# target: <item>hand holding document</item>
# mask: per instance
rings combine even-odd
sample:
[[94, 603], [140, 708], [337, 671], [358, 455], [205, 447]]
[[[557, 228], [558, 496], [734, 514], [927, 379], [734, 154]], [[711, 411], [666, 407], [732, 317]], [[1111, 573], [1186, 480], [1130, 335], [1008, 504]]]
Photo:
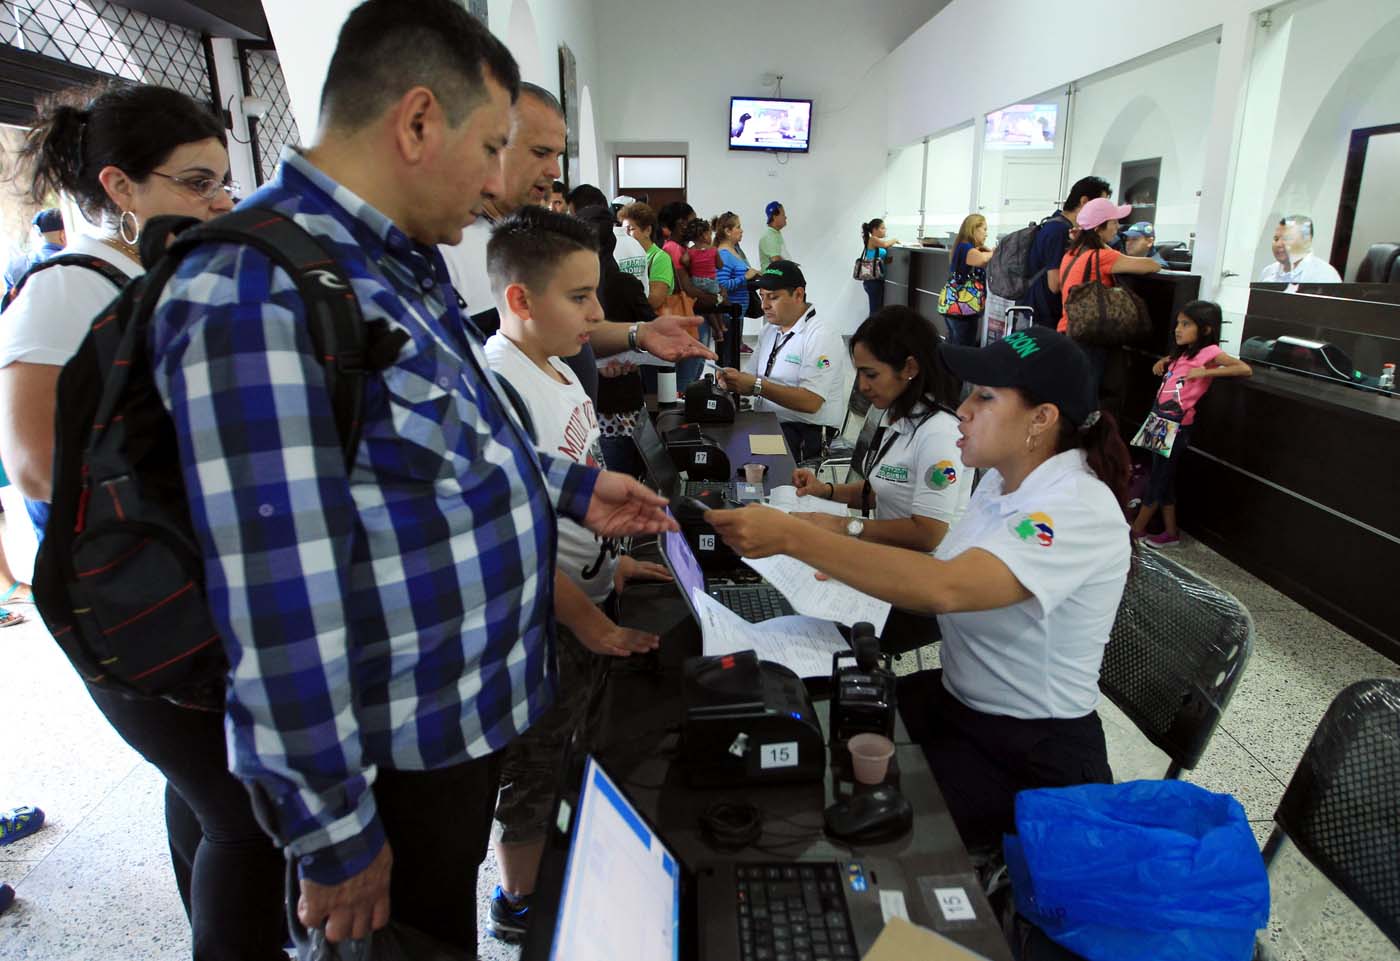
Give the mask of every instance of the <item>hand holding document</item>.
[[596, 358], [596, 363], [599, 368], [615, 364], [621, 365], [674, 367], [676, 362], [664, 360], [652, 354], [638, 350], [630, 350], [620, 353]]
[[872, 622], [877, 634], [883, 631], [892, 605], [859, 591], [840, 581], [832, 579], [818, 581], [814, 567], [788, 555], [777, 555], [764, 558], [742, 558], [744, 562], [780, 591], [799, 614], [849, 625], [862, 621]]
[[849, 650], [849, 646], [832, 621], [794, 615], [750, 623], [728, 609], [700, 589], [693, 588], [692, 597], [700, 621], [704, 656], [715, 656], [753, 649], [760, 659], [774, 662], [789, 668], [800, 677], [825, 677], [831, 674], [833, 653]]
[[846, 505], [828, 499], [811, 496], [799, 496], [795, 487], [791, 484], [772, 488], [767, 499], [767, 505], [787, 513], [813, 512], [842, 517], [848, 517], [848, 510]]

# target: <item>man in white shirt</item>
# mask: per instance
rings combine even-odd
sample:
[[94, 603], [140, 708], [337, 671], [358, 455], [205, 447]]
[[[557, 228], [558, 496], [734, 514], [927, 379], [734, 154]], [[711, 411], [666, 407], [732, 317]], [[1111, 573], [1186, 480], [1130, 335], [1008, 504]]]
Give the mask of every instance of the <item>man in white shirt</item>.
[[1275, 230], [1272, 247], [1275, 260], [1262, 269], [1259, 279], [1262, 283], [1341, 283], [1341, 278], [1337, 270], [1328, 262], [1318, 257], [1312, 252], [1314, 229], [1312, 218], [1302, 215], [1290, 215], [1281, 219]]
[[751, 356], [753, 372], [727, 368], [720, 370], [720, 385], [754, 397], [754, 410], [771, 410], [777, 415], [793, 459], [799, 462], [819, 456], [825, 441], [840, 427], [845, 413], [843, 390], [849, 363], [839, 332], [816, 318], [816, 308], [806, 301], [806, 279], [796, 263], [778, 259], [761, 273], [757, 282], [767, 323]]

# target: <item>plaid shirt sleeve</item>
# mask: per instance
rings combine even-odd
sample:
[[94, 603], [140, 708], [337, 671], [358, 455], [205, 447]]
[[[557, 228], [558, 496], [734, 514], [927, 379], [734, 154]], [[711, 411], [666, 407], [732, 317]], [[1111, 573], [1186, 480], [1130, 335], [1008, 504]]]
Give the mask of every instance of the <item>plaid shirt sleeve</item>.
[[231, 661], [227, 708], [233, 771], [270, 802], [279, 838], [298, 859], [302, 876], [324, 884], [336, 884], [364, 870], [385, 842], [371, 789], [376, 770], [365, 760], [352, 695], [346, 605], [356, 513], [322, 369], [314, 358], [300, 300], [286, 275], [249, 249], [219, 248], [194, 252], [168, 286], [153, 321], [154, 377], [174, 420], [194, 529], [204, 556], [209, 606]]

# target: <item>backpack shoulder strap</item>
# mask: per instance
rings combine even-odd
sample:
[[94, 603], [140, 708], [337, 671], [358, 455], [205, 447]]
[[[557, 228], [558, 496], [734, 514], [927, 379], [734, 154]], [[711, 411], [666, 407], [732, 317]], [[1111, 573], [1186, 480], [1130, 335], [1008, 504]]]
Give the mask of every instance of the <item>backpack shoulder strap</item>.
[[85, 268], [101, 275], [119, 289], [125, 286], [131, 278], [124, 272], [107, 261], [93, 255], [72, 253], [59, 255], [31, 266], [17, 281], [0, 302], [0, 311], [6, 309], [18, 296], [24, 286], [31, 277], [38, 273], [51, 268], [66, 266], [76, 266]]
[[[251, 246], [287, 272], [295, 284], [305, 306], [309, 334], [318, 359], [326, 369], [328, 387], [348, 469], [352, 465], [360, 438], [365, 380], [373, 359], [386, 367], [398, 353], [380, 349], [384, 344], [369, 345], [369, 333], [347, 275], [321, 242], [287, 216], [275, 210], [253, 206], [239, 209], [197, 226], [161, 223], [164, 218], [155, 218], [146, 225], [152, 237], [164, 235], [170, 244], [152, 267], [139, 310], [140, 326], [145, 328], [163, 289], [184, 256], [197, 246], [211, 242]], [[408, 336], [400, 330], [392, 333], [382, 330], [385, 339], [396, 338], [399, 347]], [[144, 334], [136, 343], [144, 345]]]

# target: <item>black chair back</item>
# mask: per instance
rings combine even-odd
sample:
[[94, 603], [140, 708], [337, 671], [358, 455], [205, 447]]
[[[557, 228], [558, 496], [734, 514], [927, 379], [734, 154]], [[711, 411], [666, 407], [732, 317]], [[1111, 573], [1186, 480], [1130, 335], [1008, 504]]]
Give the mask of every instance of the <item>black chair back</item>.
[[1340, 692], [1324, 715], [1281, 799], [1274, 820], [1303, 855], [1344, 894], [1396, 945], [1400, 948], [1400, 679], [1359, 681]]
[[1358, 283], [1400, 283], [1400, 244], [1392, 243], [1378, 243], [1371, 246], [1358, 266], [1354, 280]]
[[1173, 778], [1197, 765], [1242, 674], [1254, 644], [1253, 621], [1238, 600], [1180, 565], [1142, 549], [1134, 561], [1105, 654], [1100, 679], [1101, 691], [1124, 712], [1150, 741], [1172, 758], [1166, 777]]

